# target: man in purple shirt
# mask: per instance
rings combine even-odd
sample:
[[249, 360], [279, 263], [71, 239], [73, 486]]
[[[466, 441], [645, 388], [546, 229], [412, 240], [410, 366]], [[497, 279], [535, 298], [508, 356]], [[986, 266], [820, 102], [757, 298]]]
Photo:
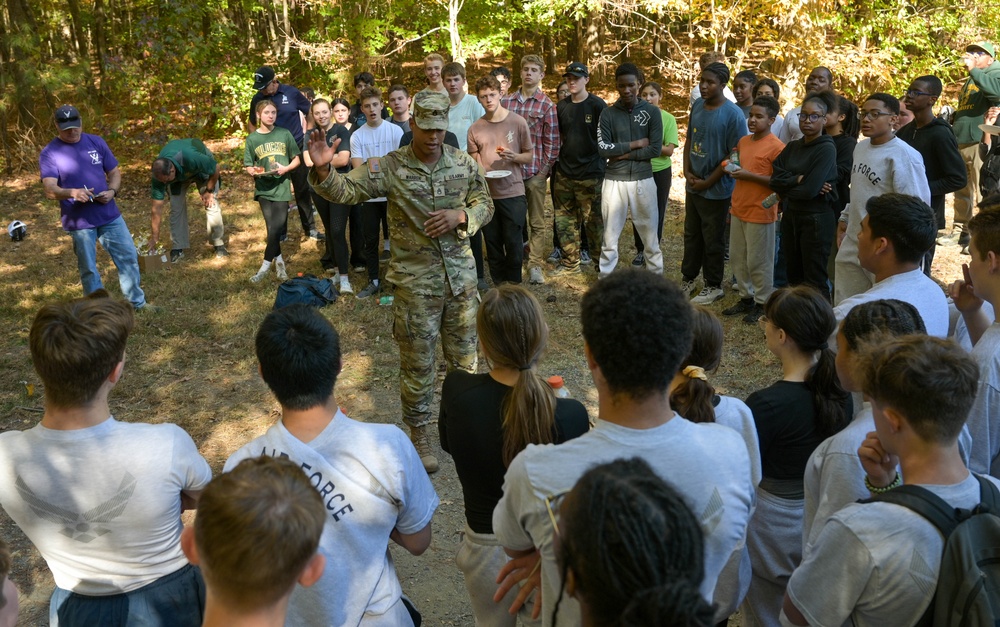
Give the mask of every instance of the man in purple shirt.
[[96, 266], [96, 243], [100, 242], [117, 266], [121, 291], [137, 311], [153, 312], [159, 309], [147, 303], [140, 282], [137, 252], [129, 231], [115, 202], [122, 180], [117, 160], [104, 140], [99, 136], [83, 133], [80, 112], [73, 106], [65, 105], [56, 110], [55, 119], [59, 134], [42, 151], [39, 158], [41, 177], [46, 197], [60, 201], [62, 227], [71, 235], [85, 295], [104, 287]]

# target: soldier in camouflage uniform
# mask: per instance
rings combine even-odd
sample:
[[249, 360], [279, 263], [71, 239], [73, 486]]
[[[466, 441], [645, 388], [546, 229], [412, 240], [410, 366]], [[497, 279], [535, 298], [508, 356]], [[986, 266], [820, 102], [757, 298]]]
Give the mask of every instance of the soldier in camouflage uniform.
[[559, 101], [557, 108], [562, 146], [557, 164], [558, 174], [553, 189], [556, 231], [562, 248], [560, 264], [551, 274], [555, 275], [579, 272], [580, 260], [579, 228], [583, 223], [588, 242], [592, 247], [603, 241], [604, 227], [601, 210], [601, 192], [606, 161], [598, 154], [597, 129], [601, 113], [607, 106], [603, 100], [587, 91], [589, 72], [584, 64], [575, 61], [569, 65], [564, 76], [570, 91], [570, 97]]
[[371, 160], [343, 176], [328, 166], [339, 143], [328, 146], [321, 131], [311, 133], [308, 147], [314, 166], [309, 180], [317, 194], [330, 201], [350, 205], [381, 196], [387, 196], [391, 257], [386, 279], [395, 286], [393, 335], [400, 349], [400, 395], [404, 422], [410, 427], [410, 434], [427, 472], [436, 472], [439, 463], [431, 451], [427, 430], [432, 420], [431, 406], [435, 376], [435, 348], [439, 335], [448, 368], [476, 372], [477, 363], [477, 336], [475, 322], [478, 301], [476, 268], [468, 238], [492, 219], [494, 209], [481, 168], [467, 153], [443, 145], [448, 124], [448, 95], [424, 90], [415, 95], [411, 127], [414, 142], [381, 158]]

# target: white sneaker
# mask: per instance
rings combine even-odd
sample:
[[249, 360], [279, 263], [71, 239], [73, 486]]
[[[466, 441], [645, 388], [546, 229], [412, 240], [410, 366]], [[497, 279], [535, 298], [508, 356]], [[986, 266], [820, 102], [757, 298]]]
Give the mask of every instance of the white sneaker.
[[347, 280], [342, 280], [340, 283], [340, 290], [339, 290], [341, 294], [353, 294], [354, 292], [350, 282]]
[[690, 281], [683, 281], [680, 283], [680, 287], [685, 296], [690, 298], [691, 294], [694, 290], [696, 286], [694, 279]]
[[276, 274], [278, 279], [282, 282], [288, 280], [288, 277], [284, 263], [279, 265], [276, 265]]
[[257, 273], [250, 278], [250, 282], [256, 283], [260, 282], [267, 274], [267, 270], [262, 270]]
[[691, 300], [692, 303], [700, 305], [707, 305], [715, 302], [723, 298], [725, 294], [721, 287], [714, 287], [705, 286], [699, 294]]
[[540, 267], [531, 267], [529, 274], [529, 284], [543, 284], [545, 280], [544, 276]]

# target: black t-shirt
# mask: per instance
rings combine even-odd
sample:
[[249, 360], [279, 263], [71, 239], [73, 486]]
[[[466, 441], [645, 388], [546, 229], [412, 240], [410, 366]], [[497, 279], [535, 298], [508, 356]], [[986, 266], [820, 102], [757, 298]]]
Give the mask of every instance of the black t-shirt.
[[762, 473], [765, 478], [802, 481], [808, 459], [814, 450], [827, 436], [819, 434], [815, 426], [814, 406], [811, 392], [803, 382], [778, 381], [769, 387], [752, 393], [745, 402], [752, 411], [758, 435], [762, 466]]
[[[341, 142], [337, 147], [338, 152], [346, 151], [350, 154], [350, 141], [351, 131], [345, 126], [335, 122], [326, 133], [326, 140], [328, 145], [332, 146], [333, 142], [335, 138], [340, 138]], [[351, 169], [350, 160], [348, 160], [348, 165], [336, 168], [337, 172], [342, 174], [350, 172]]]
[[558, 165], [559, 172], [568, 178], [577, 180], [598, 178], [604, 175], [606, 161], [598, 154], [597, 133], [601, 113], [607, 106], [603, 99], [589, 93], [587, 99], [580, 103], [572, 103], [572, 97], [559, 101], [557, 107], [560, 135], [562, 141], [559, 154]]
[[[443, 384], [439, 422], [441, 447], [452, 455], [463, 490], [466, 518], [470, 528], [477, 533], [493, 533], [492, 523], [493, 511], [502, 496], [502, 487], [506, 468], [503, 462], [502, 404], [511, 388], [495, 380], [488, 374], [471, 374], [459, 371], [449, 373]], [[589, 421], [586, 409], [580, 402], [572, 399], [558, 399], [555, 414], [554, 443], [561, 443], [579, 436], [589, 430]]]
[[850, 184], [853, 165], [853, 153], [857, 143], [857, 139], [845, 133], [842, 133], [833, 137], [837, 152], [837, 168], [838, 180], [836, 186], [838, 199], [831, 208], [838, 217], [850, 199]]

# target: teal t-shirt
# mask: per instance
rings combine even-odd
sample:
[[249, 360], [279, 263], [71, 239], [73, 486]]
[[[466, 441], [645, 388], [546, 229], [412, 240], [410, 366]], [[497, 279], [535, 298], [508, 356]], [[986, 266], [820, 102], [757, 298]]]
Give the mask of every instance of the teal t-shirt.
[[[298, 145], [290, 132], [286, 129], [275, 126], [271, 132], [264, 134], [256, 131], [249, 135], [246, 141], [243, 166], [259, 166], [269, 171], [278, 166], [287, 166], [300, 152]], [[290, 180], [287, 173], [282, 176], [255, 176], [255, 199], [263, 198], [274, 201], [290, 201], [292, 197]]]
[[[678, 133], [678, 129], [675, 117], [670, 113], [661, 109], [661, 113], [663, 128], [663, 147], [672, 144], [676, 147], [679, 145]], [[651, 159], [652, 171], [655, 173], [667, 169], [671, 167], [671, 157], [662, 156]]]

